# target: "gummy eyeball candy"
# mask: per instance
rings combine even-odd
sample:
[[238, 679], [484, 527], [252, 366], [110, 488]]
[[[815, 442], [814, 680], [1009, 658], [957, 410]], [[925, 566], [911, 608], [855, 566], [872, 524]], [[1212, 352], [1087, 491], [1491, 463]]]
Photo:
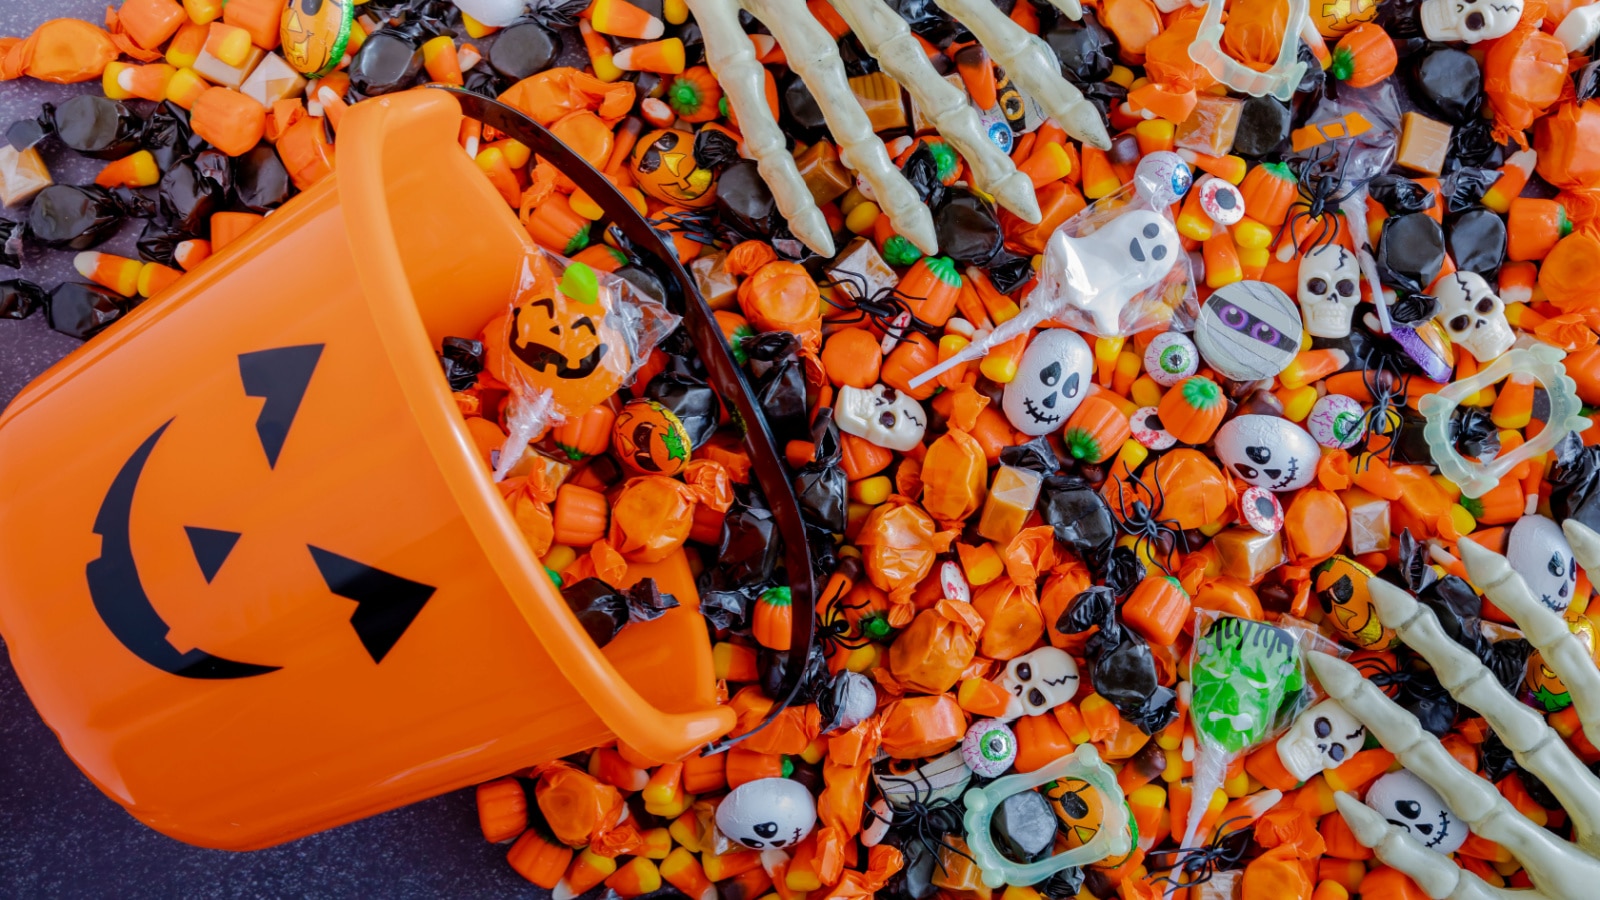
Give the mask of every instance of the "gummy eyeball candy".
[[1137, 410], [1130, 418], [1131, 435], [1143, 446], [1152, 450], [1161, 450], [1169, 448], [1176, 443], [1176, 438], [1165, 429], [1159, 417], [1159, 410], [1155, 407], [1144, 407]]
[[1306, 422], [1306, 428], [1314, 440], [1321, 446], [1336, 449], [1348, 449], [1359, 443], [1363, 435], [1363, 418], [1366, 411], [1359, 402], [1348, 396], [1330, 393], [1319, 399], [1314, 406]]
[[1254, 530], [1262, 534], [1275, 534], [1283, 528], [1283, 509], [1274, 494], [1264, 488], [1252, 486], [1240, 494], [1240, 507], [1246, 524]]
[[1215, 447], [1218, 458], [1240, 478], [1250, 484], [1273, 491], [1297, 490], [1312, 483], [1321, 453], [1316, 441], [1303, 429], [1286, 419], [1265, 415], [1242, 415], [1230, 420], [1216, 433]]
[[1144, 357], [1145, 369], [1153, 381], [1164, 387], [1169, 387], [1194, 374], [1198, 368], [1199, 353], [1193, 342], [1185, 334], [1168, 331], [1157, 336], [1148, 344]]
[[997, 720], [988, 719], [975, 722], [969, 727], [961, 746], [962, 757], [975, 774], [985, 778], [996, 778], [1009, 769], [1016, 757], [1017, 748], [1015, 735], [1007, 725]]
[[743, 783], [728, 794], [717, 807], [716, 820], [718, 829], [732, 841], [754, 850], [790, 847], [800, 842], [812, 831], [816, 818], [815, 802], [809, 790], [799, 782], [773, 777]]
[[1157, 151], [1146, 155], [1140, 159], [1135, 172], [1134, 183], [1138, 192], [1156, 206], [1167, 206], [1184, 197], [1190, 188], [1192, 180], [1191, 170], [1181, 156], [1171, 151]]
[[1202, 210], [1216, 223], [1224, 226], [1233, 225], [1241, 220], [1245, 213], [1243, 196], [1239, 189], [1229, 182], [1214, 176], [1208, 176], [1199, 183], [1199, 200]]

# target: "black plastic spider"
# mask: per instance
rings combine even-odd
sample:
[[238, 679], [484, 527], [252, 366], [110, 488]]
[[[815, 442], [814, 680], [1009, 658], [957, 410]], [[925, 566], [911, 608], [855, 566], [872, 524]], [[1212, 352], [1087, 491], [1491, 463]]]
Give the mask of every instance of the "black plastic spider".
[[845, 611], [858, 611], [867, 607], [868, 601], [855, 604], [846, 603], [842, 594], [823, 597], [818, 606], [817, 639], [826, 653], [830, 657], [840, 649], [857, 650], [865, 648], [875, 637], [848, 618]]
[[670, 233], [674, 230], [684, 238], [708, 246], [716, 244], [716, 236], [712, 226], [710, 213], [705, 211], [676, 211], [661, 214], [649, 219], [650, 223], [659, 230]]
[[1177, 888], [1193, 887], [1210, 880], [1217, 872], [1239, 868], [1252, 840], [1253, 830], [1246, 826], [1230, 832], [1228, 826], [1238, 823], [1248, 823], [1247, 818], [1239, 817], [1224, 822], [1217, 830], [1217, 837], [1209, 844], [1193, 848], [1178, 848], [1150, 853], [1146, 860], [1150, 870], [1169, 869], [1170, 874], [1152, 880], [1156, 882], [1166, 882]]
[[1374, 403], [1362, 416], [1361, 428], [1365, 437], [1383, 437], [1389, 439], [1381, 452], [1391, 461], [1403, 420], [1398, 408], [1405, 400], [1411, 375], [1401, 373], [1384, 352], [1374, 347], [1362, 357], [1362, 380]]
[[942, 331], [917, 318], [910, 310], [908, 299], [899, 293], [896, 287], [885, 287], [869, 294], [869, 284], [863, 276], [850, 272], [840, 272], [826, 285], [833, 288], [832, 297], [824, 295], [825, 302], [839, 310], [857, 314], [829, 320], [839, 324], [854, 324], [869, 321], [898, 342], [906, 339], [911, 331], [920, 332], [933, 339]]
[[[1135, 538], [1135, 551], [1150, 559], [1169, 576], [1174, 575], [1164, 560], [1177, 543], [1181, 543], [1186, 554], [1190, 550], [1187, 537], [1175, 518], [1158, 518], [1164, 507], [1164, 493], [1156, 477], [1154, 489], [1130, 472], [1126, 478], [1116, 478], [1118, 501], [1113, 513], [1121, 529]], [[1132, 485], [1134, 496], [1130, 505], [1125, 497], [1125, 483]], [[1141, 496], [1150, 498], [1148, 504]], [[1159, 460], [1152, 465], [1159, 466]]]
[[[976, 860], [961, 848], [945, 839], [947, 835], [963, 832], [964, 809], [957, 801], [947, 797], [934, 799], [932, 785], [918, 767], [914, 772], [915, 777], [878, 775], [879, 782], [914, 786], [911, 800], [891, 807], [890, 827], [904, 830], [909, 838], [915, 838], [924, 850], [933, 857], [941, 872], [947, 872], [937, 848], [942, 848], [977, 864]], [[869, 808], [870, 815], [878, 815]]]
[[1339, 154], [1331, 142], [1321, 145], [1297, 165], [1296, 172], [1299, 201], [1274, 238], [1274, 245], [1278, 244], [1285, 229], [1294, 236], [1298, 222], [1319, 220], [1317, 236], [1306, 252], [1331, 244], [1338, 239], [1342, 226], [1341, 205], [1360, 190], [1362, 186], [1346, 184], [1346, 176], [1353, 153]]

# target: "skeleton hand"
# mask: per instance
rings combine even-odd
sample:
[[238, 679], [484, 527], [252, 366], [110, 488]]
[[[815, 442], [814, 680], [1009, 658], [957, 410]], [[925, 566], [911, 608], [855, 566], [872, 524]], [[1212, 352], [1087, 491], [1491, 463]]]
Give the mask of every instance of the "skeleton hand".
[[[1476, 657], [1446, 636], [1434, 614], [1401, 589], [1374, 577], [1368, 587], [1379, 618], [1429, 661], [1443, 686], [1461, 703], [1482, 714], [1522, 767], [1545, 783], [1569, 814], [1575, 842], [1569, 844], [1523, 816], [1490, 783], [1456, 762], [1440, 741], [1422, 730], [1418, 721], [1345, 662], [1324, 654], [1310, 654], [1311, 665], [1324, 687], [1411, 771], [1432, 787], [1475, 834], [1506, 848], [1522, 863], [1536, 890], [1516, 891], [1496, 887], [1457, 867], [1447, 856], [1425, 848], [1419, 841], [1349, 794], [1336, 795], [1337, 806], [1356, 837], [1382, 861], [1409, 876], [1434, 900], [1505, 900], [1544, 897], [1560, 900], [1594, 897], [1600, 889], [1600, 783], [1538, 713], [1508, 694]], [[1539, 602], [1504, 557], [1462, 539], [1459, 552], [1477, 588], [1519, 624], [1548, 667], [1565, 681], [1586, 734], [1600, 735], [1600, 675], [1581, 641], [1571, 633], [1561, 616]], [[1578, 562], [1589, 572], [1600, 572], [1600, 534], [1569, 520], [1563, 528]]]
[[[932, 214], [894, 164], [851, 91], [833, 38], [809, 13], [804, 0], [687, 0], [703, 34], [707, 63], [719, 80], [747, 145], [794, 236], [824, 257], [835, 254], [831, 233], [804, 182], [766, 102], [764, 72], [738, 19], [741, 7], [768, 27], [792, 67], [813, 94], [837, 142], [842, 162], [864, 178], [897, 231], [926, 254], [938, 252]], [[908, 90], [929, 120], [970, 165], [976, 187], [1031, 224], [1041, 220], [1036, 195], [1031, 182], [986, 135], [966, 95], [939, 76], [900, 16], [882, 0], [834, 0], [833, 6], [886, 74]], [[937, 0], [938, 4], [968, 28], [1009, 76], [1073, 137], [1106, 150], [1111, 142], [1096, 107], [1061, 76], [1059, 60], [1049, 46], [1001, 13], [989, 0]], [[1074, 20], [1081, 15], [1077, 0], [1051, 0]]]

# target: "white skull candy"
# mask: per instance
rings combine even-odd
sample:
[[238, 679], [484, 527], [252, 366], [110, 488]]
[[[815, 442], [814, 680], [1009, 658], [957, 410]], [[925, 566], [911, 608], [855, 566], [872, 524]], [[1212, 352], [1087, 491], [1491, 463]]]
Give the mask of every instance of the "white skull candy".
[[718, 806], [716, 816], [717, 827], [729, 839], [747, 848], [756, 850], [791, 847], [803, 840], [812, 830], [817, 816], [815, 802], [809, 790], [798, 782], [783, 778], [771, 777], [743, 783], [727, 795]]
[[1442, 306], [1437, 317], [1454, 343], [1463, 347], [1480, 363], [1489, 363], [1513, 347], [1515, 336], [1505, 316], [1504, 304], [1480, 275], [1472, 272], [1459, 271], [1441, 279], [1434, 294]]
[[1163, 215], [1149, 210], [1136, 209], [1128, 211], [1088, 236], [1072, 238], [1059, 229], [1051, 238], [1045, 250], [1045, 274], [1040, 287], [1048, 295], [1059, 291], [1069, 305], [1085, 311], [1098, 335], [1120, 334], [1119, 321], [1124, 310], [1135, 296], [1161, 282], [1183, 253], [1176, 227]]
[[1036, 436], [1058, 430], [1087, 395], [1093, 376], [1093, 354], [1085, 341], [1076, 333], [1067, 329], [1049, 329], [1039, 333], [1020, 358], [1016, 375], [1005, 387], [1002, 408], [1012, 426], [1026, 434]]
[[835, 420], [842, 432], [858, 437], [883, 448], [905, 453], [920, 444], [924, 436], [928, 420], [925, 411], [915, 399], [880, 383], [867, 390], [846, 386], [839, 388], [834, 409]]
[[1336, 243], [1313, 249], [1300, 260], [1298, 298], [1303, 311], [1306, 332], [1315, 337], [1340, 338], [1350, 335], [1353, 312], [1360, 299], [1358, 265], [1355, 256]]
[[1476, 43], [1501, 37], [1511, 32], [1521, 17], [1524, 7], [1523, 0], [1425, 0], [1420, 4], [1421, 24], [1424, 32], [1431, 41], [1458, 41]]
[[1442, 854], [1449, 854], [1460, 848], [1467, 836], [1467, 826], [1449, 809], [1435, 790], [1410, 771], [1400, 770], [1383, 776], [1373, 783], [1364, 802], [1389, 822], [1403, 829], [1424, 846]]
[[1003, 721], [1010, 721], [1022, 715], [1039, 715], [1071, 700], [1076, 694], [1079, 684], [1078, 665], [1069, 653], [1054, 647], [1044, 647], [1018, 657], [1009, 662], [1001, 682], [1010, 699]]
[[1572, 601], [1577, 578], [1577, 567], [1572, 549], [1561, 528], [1550, 519], [1537, 515], [1520, 518], [1512, 527], [1507, 538], [1506, 556], [1513, 570], [1520, 574], [1535, 600], [1559, 614], [1565, 613]]
[[1277, 753], [1286, 770], [1299, 780], [1304, 781], [1321, 771], [1336, 768], [1362, 749], [1366, 732], [1365, 727], [1336, 700], [1328, 699], [1304, 711], [1277, 743]]

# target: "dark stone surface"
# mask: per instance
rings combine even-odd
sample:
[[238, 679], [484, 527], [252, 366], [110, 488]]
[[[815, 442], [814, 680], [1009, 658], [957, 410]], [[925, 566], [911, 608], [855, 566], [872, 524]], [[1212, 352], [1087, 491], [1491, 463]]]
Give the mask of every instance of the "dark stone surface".
[[[472, 792], [465, 790], [268, 850], [245, 854], [196, 849], [147, 829], [97, 790], [74, 766], [26, 697], [6, 657], [0, 664], [0, 892], [9, 897], [109, 896], [124, 898], [229, 897], [541, 897], [547, 895], [518, 877], [504, 861], [504, 849], [486, 843], [478, 830]], [[0, 405], [8, 403], [21, 387], [80, 344], [49, 329], [41, 312], [26, 321], [0, 321]], [[70, 16], [103, 22], [104, 0], [0, 0], [0, 35], [25, 35], [48, 18]], [[59, 102], [98, 85], [62, 86], [24, 80], [0, 84], [0, 127], [37, 112], [42, 102]], [[29, 248], [21, 275], [49, 289], [66, 280], [77, 280], [70, 253]], [[87, 183], [104, 163], [77, 158], [55, 148], [46, 157], [60, 183]], [[134, 234], [126, 232], [100, 249], [132, 256]], [[0, 218], [20, 219], [22, 211], [0, 209]], [[0, 279], [18, 277], [17, 272], [0, 267]]]

